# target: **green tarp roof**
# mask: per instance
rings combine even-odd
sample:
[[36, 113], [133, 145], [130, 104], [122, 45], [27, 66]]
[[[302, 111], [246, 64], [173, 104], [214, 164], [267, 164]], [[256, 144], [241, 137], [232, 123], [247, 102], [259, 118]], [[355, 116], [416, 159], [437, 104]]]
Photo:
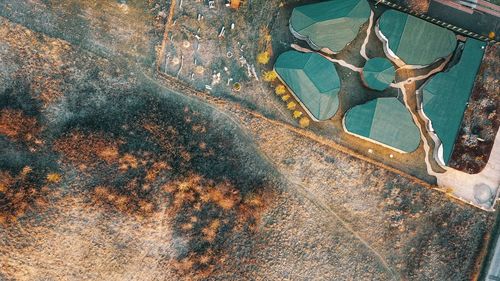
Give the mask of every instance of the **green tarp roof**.
[[395, 69], [391, 62], [387, 58], [373, 58], [367, 61], [363, 69], [362, 76], [363, 74], [363, 79], [369, 88], [381, 91], [387, 88], [393, 81], [395, 77]]
[[380, 31], [388, 40], [389, 49], [397, 56], [407, 64], [414, 65], [428, 65], [439, 59], [447, 56], [453, 52], [456, 46], [456, 38], [454, 33], [449, 30], [410, 15], [394, 10], [388, 10], [382, 14], [379, 20], [379, 27]]
[[485, 43], [474, 39], [468, 38], [461, 56], [460, 61], [449, 70], [438, 74], [433, 77], [423, 86], [422, 93], [423, 111], [432, 122], [432, 126], [442, 143], [443, 147], [443, 158], [445, 165], [449, 162], [457, 135], [461, 125], [465, 108], [471, 94], [477, 72], [481, 63], [484, 50]]
[[327, 48], [333, 52], [337, 52], [341, 50], [356, 37], [362, 24], [368, 20], [370, 13], [370, 7], [366, 0], [334, 0], [301, 6], [294, 8], [290, 20], [290, 27], [299, 38], [308, 40], [312, 47], [316, 49]]
[[419, 130], [414, 123], [410, 113], [402, 103], [397, 98], [391, 97], [386, 98], [378, 98], [361, 105], [355, 106], [347, 112], [344, 120], [345, 126], [348, 132], [356, 134], [405, 152], [412, 152], [418, 148], [420, 141], [420, 135]]
[[302, 53], [295, 51], [287, 51], [279, 56], [274, 66], [275, 70], [281, 79], [305, 107], [308, 112], [317, 120], [325, 120], [331, 118], [337, 111], [339, 104], [338, 94], [341, 84], [340, 79], [335, 68], [334, 64], [316, 53]]

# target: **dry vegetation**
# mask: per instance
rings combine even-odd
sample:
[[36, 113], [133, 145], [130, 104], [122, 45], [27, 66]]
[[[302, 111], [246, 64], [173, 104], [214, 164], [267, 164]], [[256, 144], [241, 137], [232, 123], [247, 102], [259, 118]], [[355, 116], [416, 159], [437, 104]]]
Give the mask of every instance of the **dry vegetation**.
[[[80, 1], [76, 0], [64, 1], [24, 1], [8, 0], [0, 3], [0, 16], [11, 18], [16, 22], [20, 22], [35, 31], [40, 31], [51, 36], [63, 39], [73, 44], [105, 57], [121, 56], [126, 57], [149, 66], [154, 60], [155, 51], [154, 47], [160, 39], [163, 19], [160, 14], [165, 5], [165, 1], [156, 1], [150, 0], [146, 1], [136, 0], [123, 1], [103, 0]], [[53, 48], [50, 44], [45, 44], [42, 40], [40, 51]], [[13, 32], [14, 38], [19, 36], [19, 32]], [[68, 61], [62, 60], [63, 64]]]
[[357, 233], [385, 257], [391, 266], [401, 274], [402, 279], [413, 280], [457, 280], [468, 279], [477, 271], [480, 261], [476, 257], [489, 233], [494, 222], [495, 216], [452, 201], [443, 194], [418, 185], [380, 168], [307, 140], [278, 126], [240, 115], [242, 121], [247, 129], [257, 136], [260, 148], [287, 178], [291, 182], [301, 185], [313, 200], [346, 221]]
[[13, 109], [2, 109], [0, 112], [0, 134], [4, 135], [10, 139], [15, 140], [22, 140], [28, 142], [32, 141], [37, 143], [41, 141], [36, 139], [40, 129], [37, 125], [37, 120], [33, 117], [25, 116], [22, 111]]
[[12, 74], [16, 75], [19, 79], [23, 78], [31, 81], [27, 90], [45, 106], [47, 106], [62, 96], [61, 81], [52, 77], [60, 77], [65, 74], [67, 65], [63, 62], [65, 59], [61, 54], [70, 49], [70, 45], [61, 40], [52, 40], [49, 45], [45, 42], [37, 40], [32, 31], [23, 28], [17, 25], [12, 24], [0, 18], [0, 38], [2, 38], [2, 43], [12, 48], [19, 48], [17, 53], [13, 54], [3, 53], [7, 58], [14, 59], [15, 56], [23, 56], [23, 64], [18, 68], [14, 70]]
[[[392, 270], [405, 279], [461, 280], [470, 278], [481, 240], [491, 227], [492, 216], [460, 206], [441, 196], [377, 167], [324, 147], [262, 119], [245, 114], [235, 106], [227, 117], [226, 112], [167, 90], [142, 76], [123, 60], [103, 59], [102, 54], [117, 53], [143, 62], [142, 54], [152, 42], [136, 35], [150, 28], [133, 25], [149, 20], [158, 28], [164, 19], [163, 8], [150, 3], [142, 11], [134, 0], [130, 6], [134, 11], [117, 10], [109, 11], [110, 7], [125, 9], [113, 1], [103, 1], [102, 11], [111, 13], [100, 17], [98, 2], [76, 4], [73, 12], [91, 20], [90, 34], [77, 37], [74, 26], [69, 26], [67, 33], [53, 32], [71, 43], [34, 32], [1, 18], [0, 34], [16, 38], [0, 40], [0, 206], [0, 237], [0, 279], [71, 278], [89, 280], [118, 280], [131, 279], [154, 280], [291, 280], [332, 279], [388, 280], [391, 274], [364, 241], [385, 259]], [[259, 42], [244, 21], [246, 15], [255, 13], [246, 1], [241, 14], [233, 14], [239, 31], [257, 46]], [[196, 12], [186, 5], [177, 22], [180, 39], [189, 34], [189, 24]], [[259, 96], [257, 82], [243, 85], [243, 89], [254, 84], [253, 100], [280, 100], [274, 95]], [[208, 50], [225, 53], [227, 47], [210, 38]], [[69, 9], [64, 3], [50, 7], [30, 2], [38, 10]], [[270, 47], [265, 35], [260, 41], [263, 52]], [[310, 119], [295, 114], [304, 127]], [[220, 16], [212, 12], [205, 17], [214, 20]], [[260, 18], [273, 16], [260, 9]], [[357, 238], [341, 220], [358, 233]], [[230, 118], [237, 119], [244, 127], [235, 124]], [[127, 18], [138, 20], [124, 25]], [[213, 33], [216, 27], [206, 27]], [[257, 53], [248, 54], [254, 60]], [[71, 13], [70, 22], [76, 24]]]
[[[40, 35], [2, 19], [0, 33], [15, 35], [17, 39], [5, 42], [0, 54], [2, 59], [0, 99], [0, 141], [1, 145], [0, 220], [2, 226], [1, 255], [22, 255], [24, 249], [21, 245], [25, 236], [16, 232], [17, 225], [33, 230], [35, 217], [39, 217], [49, 233], [45, 234], [49, 240], [52, 231], [52, 214], [66, 217], [71, 209], [58, 209], [58, 204], [66, 204], [75, 200], [91, 212], [104, 212], [130, 218], [140, 224], [163, 214], [168, 217], [165, 232], [180, 237], [187, 244], [157, 261], [169, 268], [173, 275], [188, 278], [203, 278], [222, 268], [224, 257], [232, 256], [224, 242], [234, 236], [245, 234], [251, 236], [256, 230], [263, 212], [274, 196], [272, 171], [256, 156], [248, 142], [226, 119], [219, 117], [209, 108], [176, 95], [164, 96], [165, 90], [141, 82], [122, 68], [81, 50], [76, 51], [67, 42]], [[18, 270], [28, 267], [21, 258], [18, 262], [2, 261], [2, 276], [30, 279], [31, 274]], [[56, 86], [51, 99], [39, 94], [40, 81], [47, 81]], [[57, 277], [59, 272], [45, 272], [42, 265], [31, 272]], [[44, 46], [63, 46], [44, 52]], [[38, 255], [37, 263], [43, 262], [44, 258]], [[83, 223], [82, 227], [94, 227]]]
[[478, 73], [474, 88], [462, 121], [461, 129], [458, 134], [453, 153], [450, 162], [450, 166], [469, 173], [477, 173], [481, 171], [488, 161], [497, 131], [500, 125], [500, 95], [500, 84], [497, 77], [500, 73], [500, 63], [498, 59], [500, 55], [500, 46], [498, 43], [487, 47], [484, 57]]

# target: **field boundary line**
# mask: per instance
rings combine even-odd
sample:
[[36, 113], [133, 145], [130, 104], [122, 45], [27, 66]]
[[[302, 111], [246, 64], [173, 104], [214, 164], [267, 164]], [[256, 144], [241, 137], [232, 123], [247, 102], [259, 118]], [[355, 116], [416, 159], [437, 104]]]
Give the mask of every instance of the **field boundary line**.
[[[316, 134], [309, 130], [297, 127], [285, 122], [268, 117], [263, 114], [244, 107], [238, 104], [216, 97], [204, 92], [193, 89], [190, 85], [166, 74], [157, 69], [157, 75], [165, 80], [169, 84], [163, 86], [173, 90], [193, 96], [215, 105], [225, 107], [224, 109], [231, 111], [239, 111], [244, 112], [258, 118], [265, 120], [270, 123], [284, 127], [288, 130], [314, 141], [317, 143], [342, 152], [358, 159], [369, 163], [393, 173], [404, 177], [412, 182], [423, 186], [430, 189], [435, 189], [437, 186], [408, 173], [383, 163], [364, 155], [325, 137]], [[153, 81], [157, 80], [150, 77]], [[149, 77], [145, 72], [143, 74]]]

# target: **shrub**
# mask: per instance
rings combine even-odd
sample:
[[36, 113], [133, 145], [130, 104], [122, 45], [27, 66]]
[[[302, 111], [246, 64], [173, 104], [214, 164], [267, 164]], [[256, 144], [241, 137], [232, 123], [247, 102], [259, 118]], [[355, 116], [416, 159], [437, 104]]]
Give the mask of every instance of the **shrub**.
[[297, 119], [297, 118], [301, 117], [303, 113], [301, 111], [295, 110], [293, 113], [293, 118]]
[[281, 95], [286, 93], [286, 91], [287, 91], [285, 86], [282, 84], [278, 85], [275, 89], [275, 93], [278, 95]]
[[257, 62], [261, 64], [267, 64], [269, 62], [270, 58], [269, 52], [265, 51], [260, 53], [257, 55]]
[[309, 126], [310, 122], [309, 118], [305, 117], [301, 117], [303, 118], [300, 118], [299, 123], [300, 127], [305, 128]]
[[264, 81], [271, 82], [275, 81], [277, 77], [277, 73], [273, 70], [271, 71], [265, 71], [263, 75], [263, 77]]
[[60, 175], [56, 173], [49, 173], [46, 178], [48, 182], [53, 183], [58, 183], [61, 179], [61, 175]]
[[293, 102], [289, 102], [287, 105], [287, 107], [289, 110], [293, 110], [295, 109], [297, 104], [296, 103], [292, 101]]
[[233, 90], [236, 91], [240, 91], [241, 89], [241, 84], [238, 82], [237, 82], [233, 84]]

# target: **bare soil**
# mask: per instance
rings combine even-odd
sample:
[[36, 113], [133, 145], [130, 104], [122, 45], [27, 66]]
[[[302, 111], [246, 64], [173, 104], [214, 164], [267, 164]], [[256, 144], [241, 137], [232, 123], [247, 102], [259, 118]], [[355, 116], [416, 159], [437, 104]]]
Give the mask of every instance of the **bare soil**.
[[[237, 100], [200, 99], [191, 95], [170, 90], [171, 82], [147, 76], [153, 53], [142, 53], [141, 44], [122, 45], [123, 31], [98, 25], [93, 35], [76, 40], [70, 28], [67, 33], [47, 32], [50, 25], [40, 25], [37, 32], [4, 18], [0, 20], [0, 206], [0, 246], [0, 279], [30, 280], [42, 277], [47, 279], [124, 280], [130, 279], [153, 280], [331, 280], [387, 280], [392, 277], [415, 280], [470, 280], [478, 262], [478, 252], [494, 221], [493, 215], [459, 204], [408, 179], [291, 131], [285, 124], [250, 112]], [[145, 15], [147, 26], [154, 26], [158, 9], [153, 4], [134, 13], [119, 15], [138, 24]], [[7, 16], [34, 27], [30, 17], [15, 18], [16, 11], [30, 11], [11, 4]], [[100, 7], [91, 5], [86, 13], [95, 15]], [[95, 41], [94, 34], [101, 34], [111, 40]], [[157, 42], [155, 35], [150, 35], [145, 46]], [[116, 50], [116, 56], [98, 50]], [[256, 92], [265, 88], [261, 83]]]
[[499, 115], [500, 109], [500, 84], [498, 78], [500, 74], [500, 63], [498, 59], [500, 55], [500, 45], [498, 44], [487, 46], [475, 83], [461, 126], [450, 161], [450, 166], [465, 172], [473, 174], [478, 173], [483, 169], [488, 161], [497, 131], [500, 125], [500, 119]]

